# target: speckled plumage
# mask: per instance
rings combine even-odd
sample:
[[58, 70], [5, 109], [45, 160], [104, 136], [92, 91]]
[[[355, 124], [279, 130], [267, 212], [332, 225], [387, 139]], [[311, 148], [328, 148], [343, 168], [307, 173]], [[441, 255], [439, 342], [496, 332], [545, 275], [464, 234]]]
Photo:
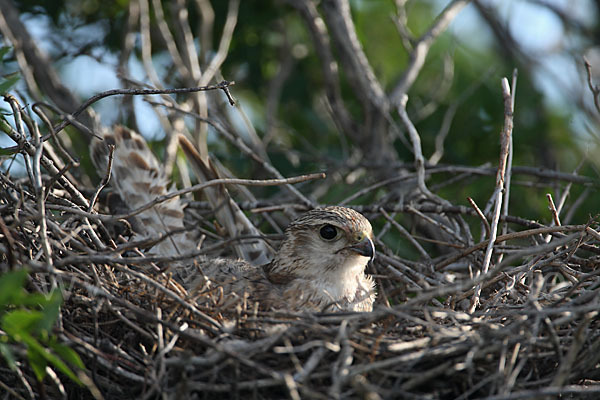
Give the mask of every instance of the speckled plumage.
[[[158, 197], [166, 194], [174, 190], [162, 167], [141, 135], [127, 128], [121, 126], [117, 126], [111, 131], [102, 132], [103, 141], [96, 138], [90, 144], [91, 158], [101, 176], [105, 174], [107, 166], [109, 150], [108, 145], [115, 145], [113, 157], [112, 174], [110, 183], [117, 191], [129, 210], [133, 210], [146, 204]], [[167, 232], [183, 229], [184, 207], [179, 198], [175, 197], [159, 204], [137, 215], [132, 221], [136, 241], [160, 235]], [[151, 253], [169, 256], [179, 255], [194, 248], [195, 244], [190, 236], [185, 233], [178, 233], [160, 242], [151, 249]]]
[[[313, 209], [291, 222], [285, 232], [285, 238], [279, 250], [271, 262], [262, 266], [255, 266], [244, 260], [198, 258], [188, 265], [173, 265], [175, 276], [180, 279], [191, 296], [200, 304], [225, 307], [257, 304], [260, 309], [327, 311], [371, 311], [375, 297], [375, 287], [371, 277], [365, 274], [365, 268], [374, 254], [371, 225], [365, 217], [351, 209], [333, 206]], [[102, 174], [106, 167], [107, 150], [106, 143], [115, 145], [112, 183], [130, 209], [140, 207], [158, 196], [168, 193], [169, 182], [161, 167], [141, 136], [125, 128], [117, 127], [114, 132], [104, 134], [105, 144], [95, 139], [91, 146], [92, 159]], [[177, 197], [140, 214], [141, 225], [134, 227], [138, 236], [147, 237], [183, 227], [183, 207]], [[188, 235], [178, 234], [150, 249], [153, 254], [169, 255], [180, 254], [192, 250], [195, 246]], [[328, 230], [329, 235], [323, 235], [323, 229]]]

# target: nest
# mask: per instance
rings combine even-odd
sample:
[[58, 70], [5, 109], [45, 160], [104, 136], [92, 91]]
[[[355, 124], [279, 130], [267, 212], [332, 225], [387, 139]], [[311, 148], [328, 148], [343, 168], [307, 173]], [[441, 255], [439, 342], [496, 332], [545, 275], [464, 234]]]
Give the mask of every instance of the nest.
[[[33, 160], [30, 178], [17, 179], [0, 173], [0, 271], [26, 268], [31, 272], [27, 290], [47, 293], [54, 284], [62, 290], [64, 301], [54, 333], [80, 355], [86, 367], [84, 386], [79, 386], [60, 373], [52, 373], [38, 385], [22, 351], [15, 352], [20, 358], [15, 371], [0, 363], [1, 386], [17, 397], [91, 397], [111, 399], [150, 398], [298, 398], [513, 399], [563, 396], [567, 398], [597, 398], [600, 388], [600, 320], [597, 315], [600, 304], [600, 237], [595, 219], [580, 225], [547, 225], [508, 214], [498, 215], [499, 226], [486, 225], [492, 214], [430, 196], [417, 197], [408, 202], [391, 201], [354, 206], [376, 226], [378, 255], [368, 271], [377, 281], [378, 299], [373, 313], [306, 313], [260, 312], [252, 304], [230, 307], [215, 300], [212, 307], [190, 297], [165, 268], [173, 259], [145, 256], [141, 249], [149, 243], [129, 243], [126, 222], [110, 218], [105, 205], [93, 212], [90, 206], [100, 190], [82, 187], [71, 175], [58, 170], [36, 141], [14, 136], [22, 152]], [[210, 207], [204, 202], [190, 202], [188, 210], [208, 234], [202, 244], [209, 257], [231, 255], [230, 242], [215, 232]], [[267, 219], [284, 227], [289, 218], [283, 210], [307, 208], [289, 201], [284, 207], [265, 199], [240, 205], [259, 226]], [[589, 178], [536, 170], [537, 179], [569, 179], [572, 185], [591, 185]], [[481, 221], [486, 238], [496, 228], [501, 230], [491, 247], [488, 240], [474, 240], [468, 227]], [[391, 244], [399, 235], [414, 250], [412, 259], [401, 255]], [[412, 217], [415, 228], [411, 232], [399, 223], [401, 217]], [[390, 185], [378, 185], [379, 190], [391, 191]], [[481, 174], [484, 169], [473, 169], [472, 174]], [[421, 232], [431, 233], [426, 241]]]

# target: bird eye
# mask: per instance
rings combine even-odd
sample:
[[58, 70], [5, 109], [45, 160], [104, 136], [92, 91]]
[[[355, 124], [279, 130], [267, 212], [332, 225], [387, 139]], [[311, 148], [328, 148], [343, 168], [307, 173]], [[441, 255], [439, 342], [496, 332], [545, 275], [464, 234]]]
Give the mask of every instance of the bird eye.
[[325, 224], [320, 230], [320, 235], [323, 239], [328, 240], [332, 240], [336, 237], [338, 232], [337, 228], [330, 224]]

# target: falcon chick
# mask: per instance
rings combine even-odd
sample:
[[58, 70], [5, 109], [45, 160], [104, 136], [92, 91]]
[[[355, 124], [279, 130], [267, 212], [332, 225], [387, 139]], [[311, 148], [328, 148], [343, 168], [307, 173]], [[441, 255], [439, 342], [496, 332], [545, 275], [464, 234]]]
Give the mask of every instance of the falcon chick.
[[[285, 232], [285, 238], [279, 250], [271, 262], [262, 266], [255, 266], [243, 260], [201, 257], [194, 259], [192, 265], [172, 265], [174, 276], [178, 277], [198, 303], [210, 302], [214, 305], [229, 306], [249, 301], [257, 304], [260, 309], [328, 311], [371, 311], [375, 297], [374, 281], [365, 272], [366, 265], [374, 258], [375, 250], [372, 239], [372, 228], [368, 220], [358, 212], [344, 207], [332, 206], [313, 209], [291, 222]], [[170, 192], [168, 180], [158, 161], [139, 134], [123, 127], [116, 127], [113, 132], [104, 132], [104, 142], [96, 139], [91, 144], [92, 159], [101, 173], [105, 171], [108, 152], [107, 144], [115, 145], [112, 183], [130, 210], [141, 207], [155, 198]], [[134, 225], [136, 239], [159, 235], [183, 227], [183, 205], [178, 198], [173, 198], [137, 215], [139, 223]], [[189, 234], [175, 234], [155, 246], [148, 252], [167, 256], [187, 253], [196, 247]]]
[[199, 275], [187, 285], [191, 293], [209, 293], [212, 288], [222, 288], [223, 293], [227, 296], [259, 303], [260, 309], [276, 309], [326, 311], [371, 311], [375, 297], [374, 283], [371, 277], [365, 274], [366, 265], [374, 258], [375, 250], [372, 239], [372, 228], [368, 220], [358, 212], [348, 208], [333, 206], [311, 210], [290, 223], [286, 231], [284, 240], [274, 259], [264, 266], [256, 267], [242, 260], [204, 259], [199, 264]]

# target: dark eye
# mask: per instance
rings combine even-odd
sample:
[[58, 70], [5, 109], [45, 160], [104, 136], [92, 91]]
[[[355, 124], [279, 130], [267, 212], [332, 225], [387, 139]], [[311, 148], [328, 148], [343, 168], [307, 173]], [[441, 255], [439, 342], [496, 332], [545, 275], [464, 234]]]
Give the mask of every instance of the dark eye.
[[323, 239], [327, 240], [331, 240], [335, 238], [337, 235], [337, 230], [334, 226], [330, 224], [325, 224], [320, 230], [320, 235]]

